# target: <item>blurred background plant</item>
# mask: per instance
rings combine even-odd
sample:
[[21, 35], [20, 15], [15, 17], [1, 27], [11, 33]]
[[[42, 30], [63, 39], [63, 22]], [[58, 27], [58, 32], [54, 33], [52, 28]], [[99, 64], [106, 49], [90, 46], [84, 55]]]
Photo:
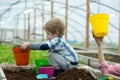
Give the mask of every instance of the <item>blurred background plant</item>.
[[[0, 56], [1, 54], [0, 59], [0, 63], [6, 63], [11, 64], [15, 64], [14, 56], [12, 51], [12, 47], [15, 45], [11, 44], [8, 44], [0, 43]], [[35, 60], [38, 59], [48, 59], [48, 51], [34, 50], [32, 50], [31, 49], [30, 54], [29, 64], [35, 64]]]

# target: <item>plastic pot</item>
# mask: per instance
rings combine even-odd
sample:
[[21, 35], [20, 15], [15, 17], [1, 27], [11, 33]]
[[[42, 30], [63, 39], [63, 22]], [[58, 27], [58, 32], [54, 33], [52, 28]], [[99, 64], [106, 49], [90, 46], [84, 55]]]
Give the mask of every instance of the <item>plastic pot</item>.
[[16, 63], [16, 65], [20, 66], [24, 66], [29, 64], [29, 59], [30, 51], [29, 47], [28, 49], [23, 51], [23, 50], [20, 49], [20, 47], [14, 47], [16, 48], [12, 48], [13, 54], [14, 54], [14, 58]]
[[108, 34], [108, 25], [109, 15], [108, 14], [104, 14], [100, 13], [102, 14], [95, 14], [91, 16], [90, 17], [89, 19], [92, 26], [92, 29], [94, 33], [97, 37], [103, 37]]
[[40, 67], [38, 68], [39, 74], [47, 74], [48, 75], [48, 79], [49, 78], [53, 77], [54, 71], [54, 67], [52, 66], [49, 66], [45, 67]]

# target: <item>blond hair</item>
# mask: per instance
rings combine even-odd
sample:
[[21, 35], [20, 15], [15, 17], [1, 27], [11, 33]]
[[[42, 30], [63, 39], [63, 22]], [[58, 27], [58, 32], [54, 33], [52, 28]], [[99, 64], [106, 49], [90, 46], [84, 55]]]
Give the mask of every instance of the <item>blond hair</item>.
[[44, 29], [52, 33], [53, 34], [58, 33], [58, 36], [60, 36], [64, 35], [65, 26], [63, 22], [58, 18], [55, 18], [50, 20], [45, 24]]

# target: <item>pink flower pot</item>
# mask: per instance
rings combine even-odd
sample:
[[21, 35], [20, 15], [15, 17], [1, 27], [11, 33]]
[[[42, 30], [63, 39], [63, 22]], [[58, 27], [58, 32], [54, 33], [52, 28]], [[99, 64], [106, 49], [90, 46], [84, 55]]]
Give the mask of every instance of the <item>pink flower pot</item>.
[[40, 74], [47, 74], [48, 75], [48, 79], [49, 78], [53, 77], [54, 71], [54, 67], [52, 66], [48, 66], [44, 67], [39, 67], [38, 70]]

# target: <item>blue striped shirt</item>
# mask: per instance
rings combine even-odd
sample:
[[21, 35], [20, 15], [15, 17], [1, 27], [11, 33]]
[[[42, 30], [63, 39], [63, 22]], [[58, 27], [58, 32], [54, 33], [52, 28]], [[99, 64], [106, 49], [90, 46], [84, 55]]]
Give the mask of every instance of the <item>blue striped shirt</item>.
[[72, 45], [71, 47], [62, 37], [55, 37], [57, 38], [53, 38], [52, 40], [42, 43], [30, 43], [30, 49], [34, 49], [35, 51], [35, 49], [42, 50], [49, 50], [51, 52], [57, 53], [61, 55], [69, 62], [78, 62], [78, 59], [77, 54], [73, 48], [72, 49]]

